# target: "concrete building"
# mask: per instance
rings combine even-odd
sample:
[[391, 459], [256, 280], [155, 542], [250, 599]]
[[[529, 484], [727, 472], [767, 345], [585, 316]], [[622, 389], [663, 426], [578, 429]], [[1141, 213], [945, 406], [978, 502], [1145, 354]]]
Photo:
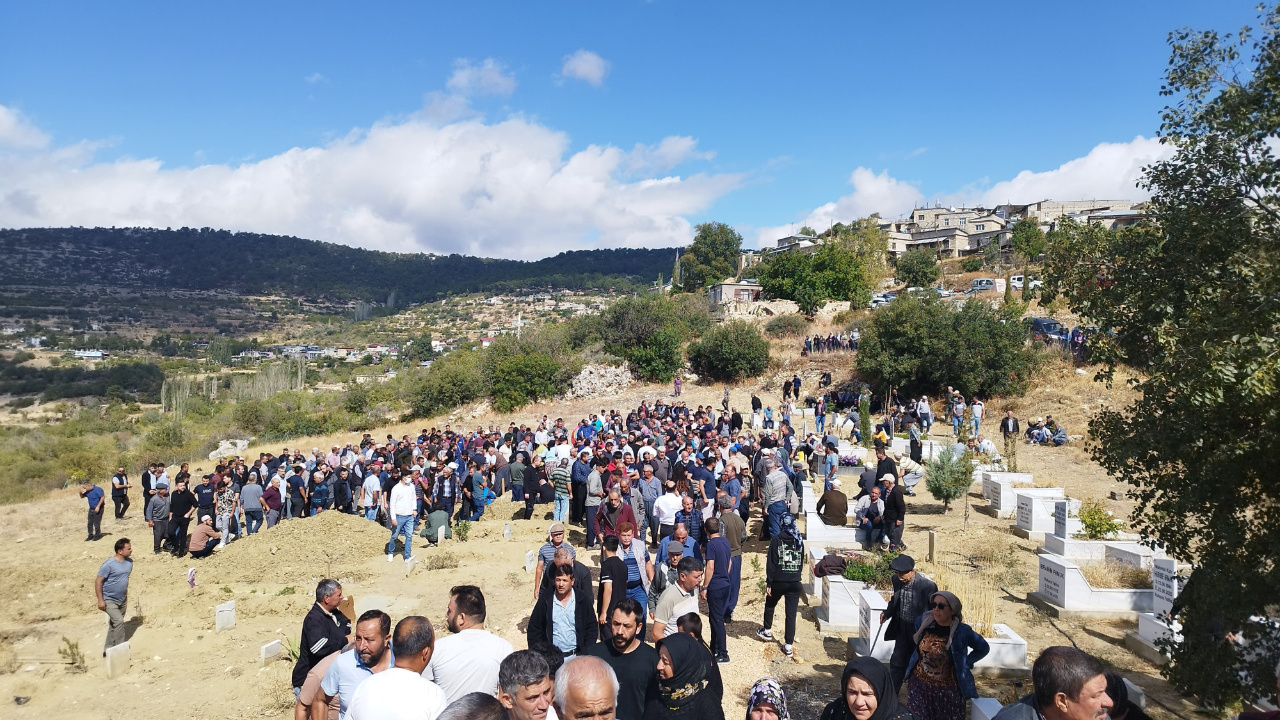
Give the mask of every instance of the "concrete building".
[[758, 282], [752, 278], [739, 281], [728, 280], [708, 287], [709, 297], [712, 304], [723, 304], [730, 301], [739, 301], [752, 302], [760, 299], [762, 290]]

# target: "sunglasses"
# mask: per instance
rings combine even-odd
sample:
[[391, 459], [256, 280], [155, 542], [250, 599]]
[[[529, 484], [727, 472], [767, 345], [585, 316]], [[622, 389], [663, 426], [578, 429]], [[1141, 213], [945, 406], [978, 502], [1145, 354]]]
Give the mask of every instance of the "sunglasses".
[[931, 606], [932, 609], [943, 610], [950, 609], [949, 604], [945, 603], [933, 603]]

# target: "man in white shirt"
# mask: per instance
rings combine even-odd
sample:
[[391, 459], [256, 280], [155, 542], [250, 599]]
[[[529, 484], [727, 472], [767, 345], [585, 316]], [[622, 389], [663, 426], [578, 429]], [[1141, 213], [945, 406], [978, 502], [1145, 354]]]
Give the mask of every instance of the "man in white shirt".
[[407, 474], [392, 488], [388, 504], [388, 511], [394, 524], [391, 537], [387, 547], [387, 562], [393, 561], [396, 537], [403, 534], [404, 542], [403, 556], [405, 564], [412, 561], [411, 546], [413, 532], [416, 524], [417, 502], [416, 491], [411, 482], [411, 476]]
[[452, 587], [445, 621], [453, 635], [440, 639], [428, 663], [422, 673], [423, 677], [436, 683], [445, 693], [450, 703], [472, 692], [482, 692], [497, 697], [499, 670], [502, 662], [514, 649], [509, 642], [484, 629], [486, 610], [484, 596], [478, 587], [470, 585]]
[[654, 502], [654, 512], [655, 520], [659, 525], [659, 540], [671, 535], [674, 531], [676, 514], [682, 510], [682, 499], [676, 492], [676, 485], [674, 481], [668, 480], [665, 487], [665, 492]]
[[704, 572], [703, 563], [695, 558], [687, 557], [681, 559], [677, 567], [678, 578], [676, 583], [668, 587], [659, 598], [654, 615], [654, 622], [650, 632], [650, 640], [655, 643], [678, 631], [678, 619], [689, 612], [697, 613], [699, 609], [698, 596], [696, 589], [700, 586]]
[[348, 720], [435, 720], [449, 703], [444, 692], [434, 683], [423, 678], [421, 674], [430, 661], [434, 648], [434, 631], [428, 619], [421, 616], [404, 617], [396, 626], [392, 639], [394, 666], [383, 672], [374, 675], [358, 685], [348, 705]]
[[378, 507], [380, 502], [381, 486], [377, 473], [369, 473], [365, 478], [362, 484], [362, 490], [361, 505], [363, 509], [365, 518], [368, 520], [376, 522]]

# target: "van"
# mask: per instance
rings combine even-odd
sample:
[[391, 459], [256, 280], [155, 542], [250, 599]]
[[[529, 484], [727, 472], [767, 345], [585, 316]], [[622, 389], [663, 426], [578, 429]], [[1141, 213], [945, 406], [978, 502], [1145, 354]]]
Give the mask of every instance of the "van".
[[996, 287], [996, 280], [989, 278], [978, 278], [971, 281], [971, 292], [978, 292], [990, 290], [994, 290]]

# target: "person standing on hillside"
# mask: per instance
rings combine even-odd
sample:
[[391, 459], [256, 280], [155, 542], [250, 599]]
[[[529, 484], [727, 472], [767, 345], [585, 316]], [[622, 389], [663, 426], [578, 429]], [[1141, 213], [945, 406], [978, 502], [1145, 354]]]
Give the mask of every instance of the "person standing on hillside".
[[117, 520], [124, 519], [126, 513], [131, 504], [128, 495], [128, 489], [132, 487], [128, 480], [127, 475], [123, 467], [119, 467], [117, 472], [112, 478], [112, 496], [114, 507], [114, 515]]
[[264, 490], [257, 476], [249, 475], [245, 484], [241, 489], [239, 501], [245, 515], [244, 532], [246, 537], [255, 533], [261, 529], [264, 520], [265, 510], [262, 501]]
[[905, 518], [906, 505], [902, 490], [893, 475], [884, 475], [881, 479], [881, 483], [884, 487], [884, 532], [889, 541], [889, 549], [901, 551], [906, 549], [906, 545], [902, 540]]
[[[551, 461], [556, 463], [555, 469], [551, 471], [549, 478], [554, 489], [555, 495], [553, 520], [562, 523], [568, 520], [570, 504], [570, 488], [571, 476], [569, 468], [569, 460], [565, 458]], [[585, 493], [583, 497], [585, 504]]]
[[895, 640], [895, 645], [889, 665], [892, 682], [895, 693], [900, 689], [905, 678], [911, 657], [916, 649], [913, 637], [916, 619], [930, 609], [931, 598], [939, 590], [932, 580], [915, 570], [915, 560], [909, 555], [900, 555], [892, 561], [890, 568], [894, 573], [892, 584], [894, 593], [886, 608], [880, 615], [881, 623], [889, 622], [884, 634], [885, 640]]
[[741, 517], [733, 508], [733, 501], [729, 495], [722, 492], [716, 500], [720, 512], [718, 516], [722, 527], [722, 534], [729, 544], [731, 552], [731, 560], [729, 569], [730, 591], [724, 614], [726, 623], [731, 623], [740, 595], [742, 565], [742, 543], [746, 537], [745, 524]]
[[731, 585], [729, 573], [731, 565], [732, 552], [727, 540], [721, 536], [721, 526], [718, 518], [709, 518], [704, 525], [708, 540], [706, 550], [706, 561], [701, 596], [707, 603], [711, 632], [711, 649], [717, 663], [726, 665], [730, 661], [727, 651], [725, 620]]
[[79, 493], [80, 497], [85, 497], [88, 503], [87, 530], [86, 541], [94, 541], [101, 538], [101, 522], [105, 504], [105, 494], [101, 488], [83, 481]]
[[197, 509], [197, 501], [195, 496], [188, 488], [188, 480], [175, 480], [176, 491], [172, 495], [170, 501], [170, 511], [168, 521], [169, 531], [173, 540], [173, 554], [179, 558], [187, 553], [187, 534], [191, 520], [195, 516]]
[[168, 520], [170, 512], [170, 500], [167, 486], [160, 486], [159, 491], [151, 497], [144, 512], [148, 525], [153, 531], [153, 554], [160, 554], [168, 540]]
[[788, 513], [783, 516], [779, 533], [772, 538], [766, 557], [766, 598], [763, 623], [755, 636], [766, 641], [774, 640], [771, 628], [776, 607], [779, 601], [785, 600], [784, 642], [783, 651], [788, 658], [794, 658], [793, 649], [799, 598], [802, 590], [801, 581], [804, 559], [804, 547], [795, 525], [794, 516]]
[[388, 513], [393, 523], [393, 530], [386, 549], [388, 563], [394, 560], [395, 541], [398, 536], [403, 536], [403, 557], [405, 564], [412, 561], [411, 549], [413, 532], [415, 527], [417, 504], [416, 492], [408, 475], [403, 475], [398, 483], [392, 488], [388, 504]]
[[127, 596], [129, 577], [133, 567], [131, 542], [128, 538], [119, 538], [114, 545], [114, 556], [106, 560], [99, 568], [95, 582], [95, 592], [98, 610], [107, 613], [109, 624], [103, 655], [105, 657], [107, 649], [125, 642], [124, 617], [127, 610]]
[[304, 618], [299, 645], [299, 656], [292, 673], [292, 683], [296, 699], [310, 669], [322, 659], [334, 653], [340, 652], [351, 640], [351, 621], [337, 608], [342, 599], [342, 587], [336, 580], [322, 579], [315, 589], [315, 602]]

